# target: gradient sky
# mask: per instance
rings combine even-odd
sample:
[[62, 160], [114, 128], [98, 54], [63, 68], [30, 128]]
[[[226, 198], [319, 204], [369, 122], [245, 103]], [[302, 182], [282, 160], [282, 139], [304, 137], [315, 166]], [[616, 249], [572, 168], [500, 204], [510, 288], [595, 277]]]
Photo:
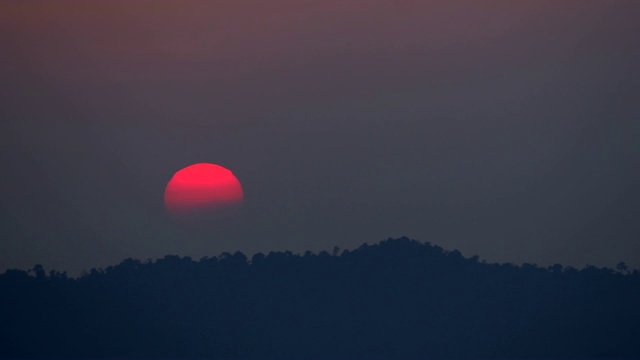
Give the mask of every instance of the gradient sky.
[[[161, 1], [2, 1], [0, 5], [0, 271], [10, 267], [29, 268], [36, 263], [73, 273], [114, 264], [128, 257], [145, 259], [174, 254], [197, 258], [238, 250], [250, 254], [272, 250], [313, 251], [347, 248], [404, 235], [493, 261], [521, 263], [614, 266], [619, 260], [640, 268], [640, 3], [636, 1], [487, 1], [448, 1], [226, 0], [165, 2]], [[188, 232], [174, 225], [163, 207], [163, 189], [175, 171], [197, 162], [212, 162], [230, 168], [244, 185], [245, 205], [239, 218], [209, 233]]]

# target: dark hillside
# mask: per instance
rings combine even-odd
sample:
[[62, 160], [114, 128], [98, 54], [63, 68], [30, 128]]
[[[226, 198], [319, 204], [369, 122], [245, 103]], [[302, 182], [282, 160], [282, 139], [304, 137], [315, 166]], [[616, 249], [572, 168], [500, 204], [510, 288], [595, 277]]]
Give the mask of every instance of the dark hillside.
[[250, 261], [241, 252], [198, 261], [172, 256], [146, 263], [129, 259], [118, 265], [73, 279], [54, 271], [46, 274], [41, 267], [35, 267], [31, 275], [14, 269], [0, 276], [0, 357], [42, 356], [161, 357], [259, 358], [264, 357], [313, 358], [317, 357], [346, 358], [489, 357], [639, 357], [640, 350], [640, 275], [638, 271], [622, 273], [591, 267], [579, 270], [557, 266], [545, 269], [532, 265], [486, 264], [477, 261], [477, 257], [466, 259], [457, 251], [448, 252], [439, 247], [403, 238], [342, 252], [296, 255], [289, 253], [256, 254]]

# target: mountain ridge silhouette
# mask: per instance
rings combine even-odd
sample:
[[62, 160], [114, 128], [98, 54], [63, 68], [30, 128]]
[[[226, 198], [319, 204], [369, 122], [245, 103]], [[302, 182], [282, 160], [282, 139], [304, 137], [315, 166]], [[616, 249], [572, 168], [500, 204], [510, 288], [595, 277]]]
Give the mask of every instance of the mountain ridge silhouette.
[[491, 264], [462, 256], [460, 252], [403, 237], [344, 251], [296, 254], [289, 252], [258, 253], [249, 260], [241, 251], [195, 261], [188, 257], [169, 255], [155, 261], [123, 260], [119, 265], [93, 270], [75, 279], [37, 265], [31, 272], [7, 270], [0, 279], [0, 357], [154, 357], [251, 358], [379, 358], [492, 357], [640, 357], [640, 272], [619, 264], [618, 270], [588, 266], [581, 270], [559, 265], [543, 268], [533, 265]]

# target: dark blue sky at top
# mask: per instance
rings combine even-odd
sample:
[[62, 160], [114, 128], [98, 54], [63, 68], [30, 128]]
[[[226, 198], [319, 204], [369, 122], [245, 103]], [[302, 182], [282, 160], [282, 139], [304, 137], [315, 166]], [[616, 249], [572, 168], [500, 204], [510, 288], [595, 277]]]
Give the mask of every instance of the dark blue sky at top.
[[[173, 254], [203, 257], [240, 249], [248, 254], [273, 250], [314, 251], [346, 248], [404, 235], [497, 262], [614, 266], [619, 260], [640, 267], [640, 72], [640, 3], [633, 1], [286, 1], [156, 2], [3, 2], [0, 6], [0, 168], [0, 270], [42, 263], [45, 267], [74, 272], [114, 264], [127, 257], [144, 259]], [[213, 162], [231, 169], [244, 185], [245, 203], [241, 216], [208, 233], [193, 233], [177, 227], [165, 213], [161, 194], [174, 171], [196, 162]]]

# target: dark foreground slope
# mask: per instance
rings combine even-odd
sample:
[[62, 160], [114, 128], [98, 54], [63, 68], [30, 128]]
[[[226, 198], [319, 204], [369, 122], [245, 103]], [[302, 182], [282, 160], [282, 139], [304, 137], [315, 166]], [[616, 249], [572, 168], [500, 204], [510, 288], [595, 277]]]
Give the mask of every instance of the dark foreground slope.
[[258, 254], [250, 260], [240, 253], [195, 261], [170, 255], [151, 264], [130, 260], [104, 270], [96, 270], [78, 279], [70, 279], [58, 273], [45, 274], [40, 267], [34, 269], [35, 277], [14, 269], [0, 276], [0, 356], [110, 356], [245, 358], [275, 357], [310, 358], [490, 357], [497, 356], [524, 357], [639, 357], [640, 350], [640, 273], [622, 274], [606, 269], [587, 268], [579, 271], [558, 266], [546, 270], [528, 264], [522, 267], [479, 263], [476, 258], [466, 259], [457, 252], [445, 252], [441, 248], [403, 238], [360, 248], [352, 252], [296, 255], [285, 253]]

